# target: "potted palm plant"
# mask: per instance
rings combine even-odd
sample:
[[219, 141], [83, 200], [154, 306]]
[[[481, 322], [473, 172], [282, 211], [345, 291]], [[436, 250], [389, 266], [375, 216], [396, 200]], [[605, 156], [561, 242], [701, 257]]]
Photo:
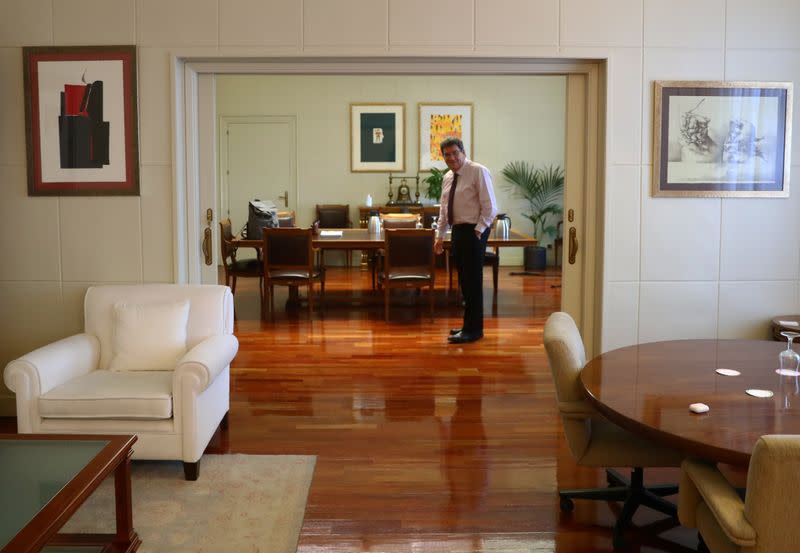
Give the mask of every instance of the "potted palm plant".
[[[549, 216], [561, 214], [562, 209], [562, 200], [564, 185], [564, 170], [558, 165], [552, 165], [542, 168], [536, 168], [533, 163], [529, 163], [525, 161], [514, 161], [507, 164], [501, 172], [508, 182], [507, 188], [511, 191], [514, 196], [526, 200], [528, 207], [528, 212], [523, 212], [523, 216], [531, 221], [533, 225], [533, 235], [540, 243], [545, 236], [553, 236], [556, 232], [556, 226], [549, 221]], [[540, 245], [525, 248], [525, 270], [543, 270], [546, 266], [546, 248]]]

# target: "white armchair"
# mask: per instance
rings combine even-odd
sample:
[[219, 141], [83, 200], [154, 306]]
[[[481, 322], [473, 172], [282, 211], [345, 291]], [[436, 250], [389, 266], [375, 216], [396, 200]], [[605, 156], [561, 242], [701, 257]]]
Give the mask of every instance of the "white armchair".
[[[218, 426], [226, 426], [229, 407], [230, 364], [238, 349], [238, 341], [233, 335], [233, 302], [230, 290], [227, 286], [151, 284], [89, 287], [85, 295], [84, 332], [42, 347], [8, 364], [4, 373], [5, 383], [16, 395], [18, 429], [19, 433], [94, 434], [137, 434], [133, 458], [183, 461], [186, 480], [196, 480], [199, 473], [199, 459]], [[163, 305], [184, 306], [185, 349], [180, 351], [170, 367], [147, 367], [146, 371], [129, 366], [121, 370], [115, 360], [120, 337], [119, 309], [121, 305], [137, 308]], [[170, 316], [155, 318], [160, 325], [169, 324]], [[140, 315], [139, 324], [148, 321]], [[176, 336], [184, 337], [182, 327]], [[141, 350], [142, 358], [149, 352]]]

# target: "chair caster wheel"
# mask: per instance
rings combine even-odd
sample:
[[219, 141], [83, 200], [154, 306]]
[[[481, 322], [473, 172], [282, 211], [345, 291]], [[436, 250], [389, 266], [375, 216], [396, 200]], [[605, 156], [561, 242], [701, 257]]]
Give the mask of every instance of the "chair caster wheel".
[[574, 511], [574, 502], [568, 498], [562, 497], [560, 500], [560, 508], [562, 512], [568, 513]]

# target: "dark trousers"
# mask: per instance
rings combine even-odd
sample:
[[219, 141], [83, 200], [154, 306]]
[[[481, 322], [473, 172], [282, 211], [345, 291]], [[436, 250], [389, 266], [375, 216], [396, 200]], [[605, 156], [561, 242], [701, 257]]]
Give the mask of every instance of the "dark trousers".
[[489, 235], [489, 228], [483, 232], [480, 239], [475, 234], [475, 224], [457, 224], [452, 227], [452, 246], [454, 263], [458, 273], [458, 279], [465, 305], [464, 316], [462, 330], [468, 333], [483, 333], [483, 267], [485, 251]]

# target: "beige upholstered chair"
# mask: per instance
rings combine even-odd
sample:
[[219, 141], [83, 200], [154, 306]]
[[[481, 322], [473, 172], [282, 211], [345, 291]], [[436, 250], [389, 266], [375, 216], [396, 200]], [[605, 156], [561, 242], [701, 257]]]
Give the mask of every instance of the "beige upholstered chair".
[[610, 487], [593, 489], [559, 490], [562, 511], [571, 511], [573, 507], [572, 499], [587, 499], [624, 502], [613, 531], [614, 549], [618, 550], [624, 545], [623, 534], [640, 504], [672, 516], [676, 516], [676, 506], [661, 497], [677, 493], [677, 486], [669, 485], [645, 487], [643, 481], [643, 467], [679, 467], [683, 455], [632, 434], [605, 419], [586, 398], [579, 376], [586, 362], [586, 355], [580, 334], [574, 321], [567, 313], [556, 312], [549, 317], [544, 328], [544, 342], [555, 384], [559, 410], [570, 450], [578, 465], [590, 467], [633, 467], [630, 482], [617, 472], [607, 468], [605, 473]]
[[746, 494], [744, 501], [714, 465], [688, 459], [683, 462], [679, 499], [679, 520], [683, 526], [697, 528], [706, 548], [713, 553], [793, 553], [800, 550], [800, 527], [797, 516], [797, 505], [800, 500], [800, 435], [769, 435], [760, 437], [755, 445], [748, 470]]

